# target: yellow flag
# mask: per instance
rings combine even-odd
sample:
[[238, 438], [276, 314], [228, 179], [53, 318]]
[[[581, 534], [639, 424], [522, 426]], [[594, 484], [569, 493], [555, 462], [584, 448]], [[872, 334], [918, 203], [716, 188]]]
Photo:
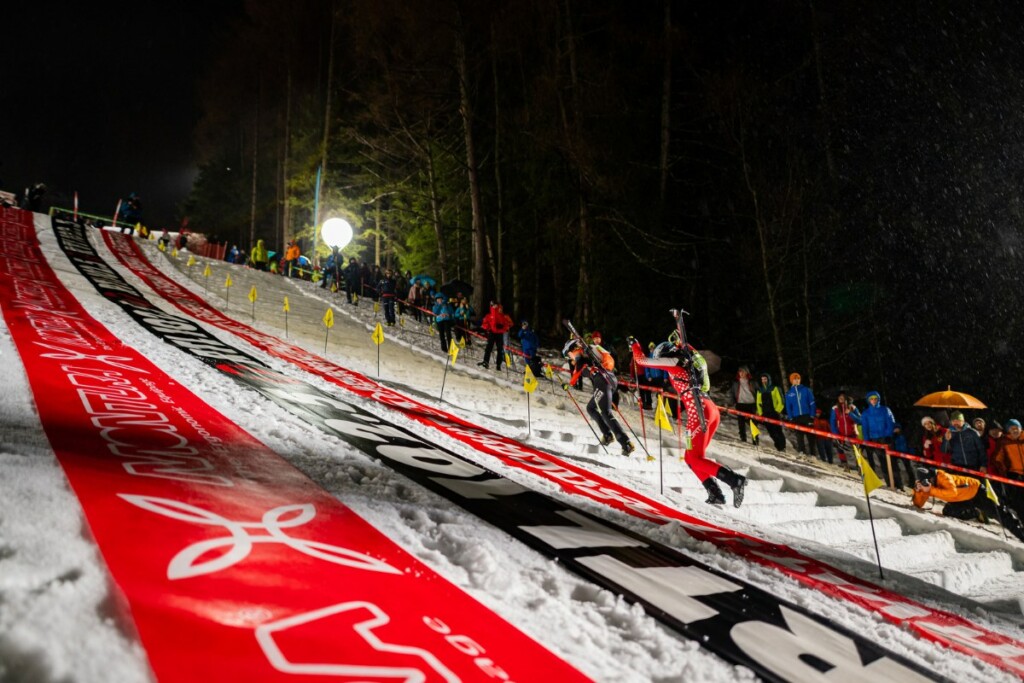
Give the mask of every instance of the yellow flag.
[[511, 360], [510, 355], [508, 351], [504, 351], [504, 359], [506, 366], [511, 366]]
[[248, 296], [250, 302], [255, 303], [257, 300], [257, 290], [254, 284], [250, 290]]
[[543, 369], [544, 374], [547, 379], [553, 379], [553, 372], [550, 366], [551, 365], [545, 365]]
[[283, 311], [285, 312], [289, 312], [290, 310], [290, 306], [289, 301], [287, 296], [285, 296], [283, 302]]
[[212, 273], [211, 269], [208, 263], [206, 265], [203, 272], [203, 276], [205, 277], [209, 277]]
[[999, 499], [997, 495], [993, 489], [989, 480], [985, 479], [986, 496], [997, 506], [1001, 505], [1000, 504]]
[[329, 329], [334, 326], [334, 314], [332, 308], [328, 308], [323, 317], [323, 322], [325, 326]]
[[671, 432], [673, 431], [670, 419], [668, 417], [663, 397], [659, 394], [657, 401], [655, 416], [655, 424], [663, 430]]
[[194, 255], [190, 255], [186, 265], [189, 267], [191, 267], [195, 265], [196, 261], [194, 257]]
[[372, 334], [372, 339], [375, 344], [379, 345], [383, 343], [385, 338], [383, 328], [379, 321], [376, 325]]
[[853, 443], [853, 448], [856, 458], [863, 480], [865, 495], [869, 495], [874, 490], [880, 487], [884, 486], [884, 484], [875, 473], [873, 469], [862, 456], [859, 447]]
[[749, 422], [750, 426], [750, 431], [752, 439], [756, 439], [759, 437], [760, 431], [755, 421], [752, 420]]
[[378, 301], [374, 301], [373, 306], [373, 312], [378, 314], [380, 310], [380, 306]]
[[528, 393], [532, 393], [538, 388], [538, 382], [532, 370], [529, 365], [526, 365], [524, 373], [524, 390]]
[[463, 337], [459, 339], [458, 345], [460, 349], [460, 350], [464, 350], [466, 347], [466, 339], [467, 338]]
[[177, 248], [173, 248], [171, 253], [174, 258], [177, 258], [178, 256], [178, 252]]
[[457, 357], [459, 353], [459, 348], [457, 344], [451, 339], [449, 349], [449, 356], [451, 360], [451, 364], [454, 365], [456, 361]]
[[230, 276], [230, 274], [229, 273], [226, 277], [225, 283], [225, 287], [230, 287], [234, 284]]
[[158, 245], [158, 249], [162, 252], [166, 252], [166, 245], [165, 243], [161, 241]]
[[357, 294], [353, 294], [353, 304], [357, 305], [359, 300], [359, 295]]

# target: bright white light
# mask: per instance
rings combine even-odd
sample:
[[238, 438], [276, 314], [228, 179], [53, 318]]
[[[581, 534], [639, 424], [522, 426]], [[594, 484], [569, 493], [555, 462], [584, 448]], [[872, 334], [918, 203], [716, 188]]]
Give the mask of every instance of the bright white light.
[[347, 221], [341, 218], [330, 218], [323, 223], [321, 230], [321, 237], [328, 246], [334, 248], [342, 249], [350, 243], [353, 237], [353, 229]]

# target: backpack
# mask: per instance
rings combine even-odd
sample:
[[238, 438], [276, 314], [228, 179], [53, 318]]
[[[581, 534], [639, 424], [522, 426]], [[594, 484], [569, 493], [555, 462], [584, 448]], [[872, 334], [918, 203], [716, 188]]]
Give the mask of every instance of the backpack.
[[596, 344], [591, 347], [595, 352], [603, 369], [610, 371], [615, 371], [615, 361], [613, 356], [601, 346]]

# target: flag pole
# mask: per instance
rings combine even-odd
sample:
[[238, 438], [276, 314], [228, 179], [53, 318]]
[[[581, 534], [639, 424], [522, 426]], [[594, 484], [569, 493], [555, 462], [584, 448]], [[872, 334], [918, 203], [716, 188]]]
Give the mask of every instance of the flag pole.
[[530, 407], [530, 392], [526, 392], [527, 396], [527, 402], [528, 424], [528, 438], [532, 436], [532, 423]]
[[870, 501], [870, 497], [868, 493], [865, 493], [865, 499], [866, 499], [869, 518], [876, 555], [876, 559], [880, 577], [880, 579], [884, 580], [884, 575], [880, 558], [880, 554], [874, 525], [872, 509]]
[[865, 460], [856, 444], [852, 444], [854, 453], [862, 479], [872, 535], [876, 554], [876, 558], [880, 579], [884, 580], [884, 576], [873, 518], [873, 513], [870, 501], [870, 492], [876, 488], [880, 487], [882, 483], [874, 472], [869, 463]]
[[446, 361], [445, 365], [443, 378], [439, 396], [439, 401], [443, 401], [443, 392], [446, 380], [446, 378], [451, 358], [449, 353], [446, 357]]

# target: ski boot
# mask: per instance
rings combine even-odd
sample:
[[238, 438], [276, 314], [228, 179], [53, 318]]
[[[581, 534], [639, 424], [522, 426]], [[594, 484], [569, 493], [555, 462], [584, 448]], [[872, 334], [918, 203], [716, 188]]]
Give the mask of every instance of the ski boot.
[[716, 476], [729, 486], [732, 490], [733, 494], [733, 503], [734, 507], [739, 508], [742, 504], [744, 498], [747, 481], [746, 477], [737, 474], [730, 469], [721, 466]]
[[622, 455], [627, 457], [631, 455], [636, 449], [635, 445], [630, 441], [626, 441], [622, 446]]
[[489, 366], [487, 362], [483, 361], [477, 363], [477, 365], [484, 368], [485, 369], [489, 369]]
[[607, 446], [613, 443], [615, 439], [612, 433], [608, 433], [603, 435], [599, 442], [601, 446]]
[[706, 503], [714, 505], [723, 505], [726, 501], [723, 493], [714, 478], [709, 478], [704, 481], [703, 484], [708, 493], [708, 498], [706, 499]]

